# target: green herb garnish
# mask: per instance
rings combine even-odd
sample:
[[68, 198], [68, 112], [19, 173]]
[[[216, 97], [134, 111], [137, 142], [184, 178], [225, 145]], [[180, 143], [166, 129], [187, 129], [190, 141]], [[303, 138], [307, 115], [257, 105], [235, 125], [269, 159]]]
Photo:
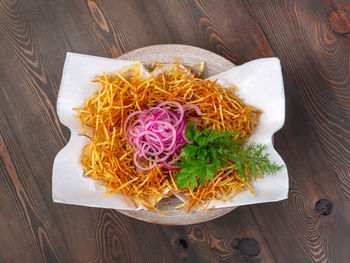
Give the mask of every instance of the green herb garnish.
[[246, 180], [263, 175], [273, 175], [284, 167], [270, 162], [268, 158], [268, 154], [264, 153], [266, 146], [258, 144], [250, 143], [244, 150], [245, 140], [238, 140], [237, 136], [241, 133], [237, 131], [223, 131], [204, 129], [206, 130], [196, 131], [196, 126], [188, 122], [186, 126], [185, 132], [187, 140], [191, 141], [194, 143], [185, 145], [182, 149], [180, 161], [175, 163], [182, 168], [179, 172], [175, 174], [178, 186], [183, 189], [188, 187], [193, 191], [198, 185], [198, 179], [202, 187], [208, 179], [212, 181], [217, 170], [224, 169], [229, 165], [231, 170], [234, 163], [234, 169], [238, 176]]

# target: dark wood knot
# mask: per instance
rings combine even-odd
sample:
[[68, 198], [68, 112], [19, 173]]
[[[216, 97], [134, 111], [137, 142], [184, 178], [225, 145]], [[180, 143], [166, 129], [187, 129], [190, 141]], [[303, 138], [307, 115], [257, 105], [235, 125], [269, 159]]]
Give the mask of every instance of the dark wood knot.
[[330, 214], [332, 211], [333, 206], [331, 202], [332, 201], [330, 201], [326, 199], [319, 199], [321, 200], [317, 201], [316, 206], [315, 204], [316, 209], [320, 214], [325, 216]]
[[245, 238], [239, 239], [237, 238], [232, 241], [232, 246], [234, 249], [238, 249], [242, 254], [249, 256], [255, 256], [259, 254], [260, 252], [260, 248], [259, 244], [255, 239], [249, 238]]
[[175, 245], [179, 248], [186, 250], [188, 249], [188, 245], [186, 240], [181, 238], [176, 240], [175, 241]]
[[328, 21], [331, 28], [336, 34], [341, 35], [345, 35], [350, 34], [350, 11], [346, 9], [342, 8], [334, 8], [328, 12]]
[[193, 235], [196, 240], [201, 240], [201, 242], [204, 238], [204, 234], [201, 228], [197, 226], [194, 226], [193, 229]]

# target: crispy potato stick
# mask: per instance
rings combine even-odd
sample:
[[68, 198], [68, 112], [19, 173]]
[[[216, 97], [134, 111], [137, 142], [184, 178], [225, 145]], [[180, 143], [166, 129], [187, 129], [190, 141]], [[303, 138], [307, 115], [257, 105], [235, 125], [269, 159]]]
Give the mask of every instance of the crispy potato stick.
[[248, 182], [238, 177], [233, 170], [219, 170], [212, 181], [207, 181], [203, 187], [199, 186], [195, 190], [179, 189], [174, 178], [175, 171], [168, 170], [156, 166], [150, 170], [142, 172], [137, 170], [133, 163], [134, 148], [126, 141], [123, 132], [123, 125], [126, 118], [131, 112], [150, 108], [163, 101], [177, 101], [182, 104], [196, 104], [203, 113], [199, 116], [192, 110], [186, 112], [187, 120], [197, 124], [201, 128], [211, 128], [221, 130], [236, 130], [241, 131], [241, 138], [249, 136], [258, 122], [261, 111], [254, 107], [245, 105], [234, 93], [237, 87], [223, 88], [218, 83], [199, 78], [205, 63], [198, 64], [199, 74], [192, 73], [190, 69], [183, 69], [176, 60], [170, 66], [168, 72], [164, 73], [162, 64], [154, 63], [153, 72], [161, 72], [157, 75], [152, 72], [149, 78], [142, 78], [141, 64], [137, 63], [132, 67], [121, 74], [116, 73], [100, 75], [94, 82], [99, 84], [96, 94], [86, 100], [82, 109], [75, 109], [78, 113], [77, 117], [82, 123], [82, 135], [88, 137], [91, 141], [84, 149], [81, 157], [81, 161], [86, 176], [103, 184], [106, 188], [108, 194], [121, 193], [125, 201], [129, 198], [136, 208], [138, 201], [148, 209], [163, 213], [157, 206], [160, 199], [171, 196], [175, 192], [182, 192], [188, 199], [184, 204], [177, 207], [189, 212], [193, 208], [211, 209], [207, 202], [213, 200], [229, 201], [232, 195], [246, 189], [253, 191]]

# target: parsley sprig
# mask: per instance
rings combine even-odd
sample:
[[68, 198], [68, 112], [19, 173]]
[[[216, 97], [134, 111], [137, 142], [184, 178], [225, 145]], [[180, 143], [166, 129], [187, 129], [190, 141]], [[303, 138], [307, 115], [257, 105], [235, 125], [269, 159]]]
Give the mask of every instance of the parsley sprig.
[[240, 132], [236, 131], [221, 131], [208, 129], [197, 131], [195, 125], [188, 122], [186, 126], [186, 139], [194, 143], [185, 145], [182, 149], [180, 161], [176, 164], [182, 168], [176, 175], [178, 186], [183, 189], [188, 187], [193, 191], [198, 185], [198, 180], [202, 187], [207, 180], [213, 180], [214, 176], [219, 169], [227, 169], [229, 165], [231, 170], [234, 163], [234, 169], [238, 176], [246, 180], [252, 178], [256, 178], [261, 175], [273, 175], [284, 167], [273, 162], [272, 164], [268, 158], [268, 154], [264, 153], [266, 146], [261, 144], [251, 143], [245, 148], [244, 147], [246, 140], [238, 140], [237, 137]]

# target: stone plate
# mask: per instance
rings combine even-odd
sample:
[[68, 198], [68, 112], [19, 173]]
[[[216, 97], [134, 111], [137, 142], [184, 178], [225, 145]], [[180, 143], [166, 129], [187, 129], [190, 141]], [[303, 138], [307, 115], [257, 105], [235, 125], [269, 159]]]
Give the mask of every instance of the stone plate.
[[[202, 78], [207, 78], [225, 71], [235, 66], [235, 65], [226, 59], [214, 53], [197, 47], [184, 45], [171, 44], [167, 45], [157, 45], [140, 48], [122, 55], [117, 59], [132, 60], [136, 60], [150, 64], [154, 61], [161, 63], [168, 63], [174, 61], [177, 57], [182, 65], [191, 67], [196, 65], [205, 60], [205, 68], [202, 74]], [[193, 208], [189, 214], [183, 211], [175, 210], [173, 208], [182, 202], [173, 196], [174, 197], [167, 198], [168, 204], [163, 205], [160, 207], [162, 211], [168, 211], [168, 214], [161, 214], [157, 212], [145, 210], [136, 211], [122, 210], [116, 210], [123, 214], [146, 222], [169, 225], [185, 225], [199, 223], [214, 219], [226, 214], [236, 208], [236, 207], [223, 208], [213, 209], [209, 211], [203, 210], [194, 210]]]

